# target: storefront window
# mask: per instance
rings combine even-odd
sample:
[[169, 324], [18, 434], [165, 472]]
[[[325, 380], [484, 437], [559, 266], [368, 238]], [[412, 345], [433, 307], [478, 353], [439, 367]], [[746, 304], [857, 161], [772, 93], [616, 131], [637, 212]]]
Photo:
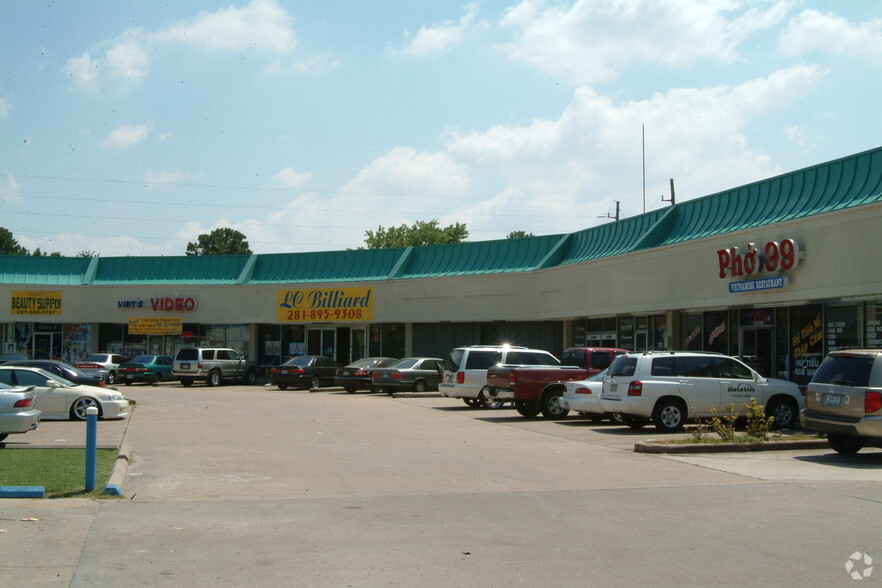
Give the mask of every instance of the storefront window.
[[793, 359], [793, 367], [791, 379], [798, 384], [807, 384], [811, 379], [823, 358], [823, 338], [822, 309], [820, 305], [813, 305], [804, 307], [792, 308], [790, 316], [791, 320], [790, 329], [790, 355]]
[[124, 340], [124, 332], [127, 325], [102, 323], [99, 326], [98, 347], [97, 352], [104, 353], [108, 353], [123, 354]]
[[618, 345], [622, 348], [636, 351], [635, 345], [634, 328], [635, 326], [633, 317], [622, 317], [619, 319], [618, 332]]
[[62, 356], [63, 360], [69, 363], [74, 363], [81, 360], [90, 353], [91, 333], [91, 324], [68, 324], [64, 326], [64, 338]]
[[882, 302], [871, 302], [866, 304], [865, 310], [866, 314], [865, 325], [865, 347], [872, 348], [882, 348]]
[[728, 339], [731, 330], [730, 328], [727, 311], [706, 312], [704, 318], [703, 349], [706, 351], [728, 354], [729, 350]]
[[404, 358], [405, 352], [405, 327], [403, 323], [387, 323], [379, 325], [375, 324], [370, 326], [370, 355], [375, 357], [380, 356]]
[[666, 350], [668, 346], [667, 336], [668, 332], [667, 325], [667, 319], [666, 315], [657, 315], [652, 318], [652, 325], [654, 349], [659, 350]]
[[834, 351], [841, 349], [855, 348], [860, 345], [859, 338], [858, 315], [857, 305], [827, 305], [825, 316], [825, 339], [827, 352]]
[[683, 327], [682, 329], [683, 339], [679, 346], [680, 349], [687, 351], [702, 351], [702, 314], [687, 314], [683, 319]]

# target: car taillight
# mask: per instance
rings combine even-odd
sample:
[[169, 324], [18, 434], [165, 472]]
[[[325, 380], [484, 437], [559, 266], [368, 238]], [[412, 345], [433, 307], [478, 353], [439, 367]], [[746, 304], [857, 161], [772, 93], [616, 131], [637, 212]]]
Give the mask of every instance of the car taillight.
[[14, 405], [14, 407], [19, 408], [24, 408], [28, 407], [33, 406], [34, 402], [34, 400], [30, 398], [25, 398], [27, 399], [22, 399], [17, 401]]
[[296, 367], [294, 368], [290, 368], [288, 369], [288, 373], [302, 374], [306, 372], [305, 371], [304, 368], [300, 367]]
[[865, 394], [865, 413], [868, 414], [876, 412], [882, 408], [882, 393], [873, 391], [867, 391]]
[[575, 390], [576, 395], [577, 394], [592, 394], [592, 392], [590, 388], [582, 387], [580, 387]]
[[366, 372], [364, 370], [360, 369], [356, 369], [353, 373], [352, 375], [355, 376], [362, 376], [366, 375]]
[[97, 383], [95, 385], [98, 387], [106, 387], [106, 384], [104, 380], [103, 379], [99, 379]]
[[273, 367], [270, 369], [270, 373], [273, 374], [277, 374], [281, 373], [281, 369], [277, 367]]
[[461, 371], [456, 373], [456, 383], [459, 384], [463, 384], [465, 381], [465, 373]]
[[517, 377], [515, 373], [510, 371], [509, 375], [508, 384], [509, 388], [513, 388], [516, 386], [517, 382]]
[[399, 372], [397, 372], [393, 374], [392, 373], [391, 378], [396, 379], [402, 379], [402, 374]]
[[197, 367], [200, 371], [203, 367], [203, 364], [201, 361], [197, 363]]
[[642, 381], [631, 381], [628, 387], [627, 396], [642, 396]]

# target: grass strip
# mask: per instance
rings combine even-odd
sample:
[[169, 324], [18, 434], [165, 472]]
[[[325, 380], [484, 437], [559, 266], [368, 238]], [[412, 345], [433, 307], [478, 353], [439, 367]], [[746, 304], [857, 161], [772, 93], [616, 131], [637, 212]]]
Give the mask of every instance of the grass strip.
[[116, 450], [97, 450], [95, 490], [89, 492], [85, 492], [85, 473], [86, 449], [16, 449], [0, 450], [0, 486], [44, 486], [46, 498], [81, 497], [104, 497], [103, 491], [111, 475], [117, 456]]

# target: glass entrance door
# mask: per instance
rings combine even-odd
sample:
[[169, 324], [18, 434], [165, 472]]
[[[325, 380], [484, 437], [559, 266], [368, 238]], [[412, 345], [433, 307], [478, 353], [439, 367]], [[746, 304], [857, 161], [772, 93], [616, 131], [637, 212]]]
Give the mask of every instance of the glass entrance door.
[[37, 359], [53, 359], [60, 358], [62, 353], [61, 345], [62, 339], [61, 334], [49, 333], [38, 333], [34, 333], [32, 354], [32, 358]]
[[322, 355], [333, 358], [335, 357], [336, 343], [336, 331], [332, 328], [327, 329], [312, 329], [307, 332], [307, 355]]
[[762, 376], [769, 377], [775, 372], [776, 367], [775, 363], [774, 330], [769, 327], [742, 327], [739, 338], [739, 357]]

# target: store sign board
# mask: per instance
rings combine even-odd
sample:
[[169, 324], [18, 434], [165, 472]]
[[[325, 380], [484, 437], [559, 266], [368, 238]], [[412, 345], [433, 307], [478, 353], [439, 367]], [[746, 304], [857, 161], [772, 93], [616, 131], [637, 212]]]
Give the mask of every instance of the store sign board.
[[775, 277], [765, 278], [745, 281], [733, 282], [729, 283], [729, 293], [738, 293], [783, 288], [788, 284], [787, 277], [777, 276]]
[[11, 296], [11, 314], [16, 315], [62, 315], [62, 293], [59, 291], [12, 291]]
[[286, 289], [277, 291], [277, 320], [281, 322], [335, 322], [368, 321], [374, 320], [374, 288], [365, 287], [351, 288]]
[[764, 272], [769, 273], [793, 270], [798, 266], [800, 255], [800, 247], [795, 239], [788, 238], [780, 241], [771, 241], [758, 248], [755, 243], [748, 243], [746, 249], [742, 252], [739, 247], [717, 250], [718, 270], [718, 278], [723, 279], [730, 277], [749, 277]]
[[128, 330], [129, 334], [138, 335], [181, 335], [183, 322], [182, 318], [171, 318], [146, 317], [142, 318], [128, 318]]
[[177, 312], [186, 311], [194, 311], [196, 308], [196, 300], [192, 297], [160, 297], [156, 298], [150, 298], [149, 301], [142, 299], [117, 300], [118, 308], [123, 309], [136, 308], [134, 309], [151, 308], [155, 311], [173, 311]]

